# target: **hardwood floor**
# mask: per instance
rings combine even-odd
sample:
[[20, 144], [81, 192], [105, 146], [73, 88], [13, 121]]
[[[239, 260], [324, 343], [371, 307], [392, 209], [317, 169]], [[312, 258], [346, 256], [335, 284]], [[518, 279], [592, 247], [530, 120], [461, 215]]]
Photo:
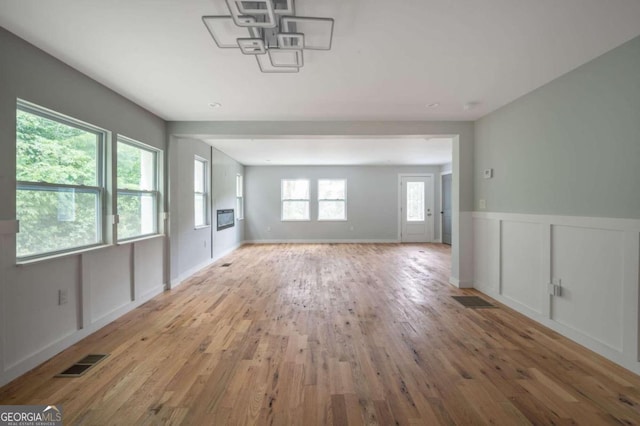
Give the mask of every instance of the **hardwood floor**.
[[[243, 247], [177, 287], [123, 317], [0, 390], [0, 404], [63, 404], [65, 424], [174, 424], [197, 425], [240, 424], [354, 425], [517, 424], [640, 424], [640, 378], [593, 353], [499, 304], [497, 309], [465, 309], [449, 296], [480, 294], [472, 290], [457, 290], [448, 284], [450, 253], [448, 246], [428, 244], [326, 245], [263, 245]], [[86, 354], [105, 352], [112, 355], [81, 378], [67, 379], [52, 377]]]

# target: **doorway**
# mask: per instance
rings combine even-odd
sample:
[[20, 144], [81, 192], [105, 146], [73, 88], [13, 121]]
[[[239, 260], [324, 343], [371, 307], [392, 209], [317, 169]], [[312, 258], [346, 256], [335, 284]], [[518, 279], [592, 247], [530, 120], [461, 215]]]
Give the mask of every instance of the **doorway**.
[[441, 192], [442, 205], [441, 216], [442, 242], [445, 244], [451, 245], [452, 237], [452, 217], [451, 200], [452, 178], [452, 173], [443, 174], [441, 178], [442, 185]]
[[416, 175], [400, 175], [400, 204], [399, 208], [400, 220], [400, 240], [403, 242], [432, 242], [434, 233], [434, 219], [433, 215], [434, 203], [434, 191], [433, 174]]

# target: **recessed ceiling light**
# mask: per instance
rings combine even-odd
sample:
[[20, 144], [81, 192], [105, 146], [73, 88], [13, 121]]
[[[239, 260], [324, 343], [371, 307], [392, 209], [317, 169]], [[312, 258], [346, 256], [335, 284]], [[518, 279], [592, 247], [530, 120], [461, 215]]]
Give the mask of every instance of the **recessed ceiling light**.
[[470, 102], [468, 102], [463, 105], [463, 108], [465, 111], [470, 110], [477, 108], [480, 104], [480, 102], [472, 101]]
[[435, 103], [427, 104], [426, 107], [429, 108], [438, 108], [440, 105], [440, 103], [436, 102]]
[[214, 108], [219, 108], [223, 105], [221, 103], [217, 102], [211, 102], [213, 103], [209, 103], [209, 107]]

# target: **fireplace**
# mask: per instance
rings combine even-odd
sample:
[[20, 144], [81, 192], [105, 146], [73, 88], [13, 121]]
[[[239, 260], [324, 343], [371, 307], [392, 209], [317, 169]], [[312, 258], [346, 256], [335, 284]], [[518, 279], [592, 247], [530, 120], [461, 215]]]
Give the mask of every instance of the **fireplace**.
[[217, 230], [219, 231], [227, 228], [234, 227], [235, 223], [235, 218], [234, 209], [225, 209], [223, 210], [217, 210]]

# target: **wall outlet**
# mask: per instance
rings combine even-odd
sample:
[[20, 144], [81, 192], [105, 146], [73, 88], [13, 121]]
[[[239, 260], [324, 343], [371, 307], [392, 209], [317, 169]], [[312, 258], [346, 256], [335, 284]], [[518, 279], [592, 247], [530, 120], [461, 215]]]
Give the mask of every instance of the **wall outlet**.
[[486, 200], [484, 199], [480, 199], [479, 202], [479, 209], [483, 210], [486, 209]]
[[350, 226], [349, 230], [352, 231], [354, 231], [354, 226]]
[[484, 177], [485, 179], [489, 179], [493, 177], [493, 169], [491, 168], [484, 170]]
[[59, 289], [58, 294], [58, 305], [60, 306], [66, 304], [68, 301], [68, 290], [66, 289]]
[[207, 241], [205, 240], [203, 241], [204, 247], [207, 247]]
[[267, 226], [266, 231], [269, 232], [271, 231], [271, 227], [269, 226]]

